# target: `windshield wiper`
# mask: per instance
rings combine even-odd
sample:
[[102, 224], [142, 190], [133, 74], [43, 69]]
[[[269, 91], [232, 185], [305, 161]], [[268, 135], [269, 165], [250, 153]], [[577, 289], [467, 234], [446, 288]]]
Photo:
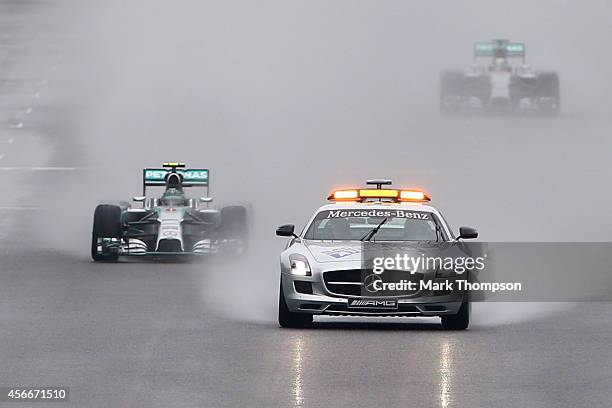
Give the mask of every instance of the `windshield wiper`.
[[359, 240], [362, 241], [370, 241], [373, 237], [378, 231], [381, 227], [382, 225], [386, 223], [388, 218], [384, 218], [376, 227], [371, 230]]

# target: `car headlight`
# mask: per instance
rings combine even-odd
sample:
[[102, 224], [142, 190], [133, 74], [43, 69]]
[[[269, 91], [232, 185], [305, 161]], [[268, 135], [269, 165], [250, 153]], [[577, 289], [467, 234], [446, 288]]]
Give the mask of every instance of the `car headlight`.
[[289, 255], [291, 274], [295, 275], [306, 276], [311, 276], [311, 270], [307, 258], [302, 255], [297, 254]]

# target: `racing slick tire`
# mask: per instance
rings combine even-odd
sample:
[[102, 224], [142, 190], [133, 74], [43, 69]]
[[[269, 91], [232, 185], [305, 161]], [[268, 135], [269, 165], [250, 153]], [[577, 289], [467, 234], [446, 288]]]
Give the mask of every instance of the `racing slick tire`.
[[118, 258], [118, 253], [102, 253], [98, 252], [98, 238], [121, 238], [121, 211], [120, 207], [113, 205], [101, 204], [96, 207], [94, 214], [91, 248], [91, 255], [94, 261], [116, 261]]
[[519, 111], [521, 101], [525, 98], [533, 98], [535, 94], [537, 87], [537, 79], [530, 77], [523, 77], [516, 75], [512, 75], [510, 83], [509, 88], [512, 107], [515, 111]]
[[465, 330], [469, 326], [470, 310], [470, 306], [469, 302], [463, 302], [457, 314], [453, 315], [447, 315], [441, 317], [441, 321], [442, 325], [445, 330]]
[[313, 315], [309, 314], [305, 314], [292, 312], [288, 309], [285, 299], [282, 285], [281, 281], [280, 288], [279, 298], [278, 321], [279, 325], [284, 328], [302, 328], [307, 327], [312, 325], [313, 321]]
[[219, 229], [221, 238], [230, 242], [231, 248], [227, 248], [232, 252], [239, 255], [246, 253], [248, 241], [248, 212], [246, 206], [229, 206], [221, 208], [220, 213], [221, 221]]
[[538, 114], [545, 116], [557, 116], [560, 112], [561, 107], [560, 88], [560, 82], [558, 74], [555, 72], [541, 72], [537, 78], [536, 90], [535, 93], [537, 98], [542, 98], [546, 101], [545, 105], [541, 103], [538, 109]]

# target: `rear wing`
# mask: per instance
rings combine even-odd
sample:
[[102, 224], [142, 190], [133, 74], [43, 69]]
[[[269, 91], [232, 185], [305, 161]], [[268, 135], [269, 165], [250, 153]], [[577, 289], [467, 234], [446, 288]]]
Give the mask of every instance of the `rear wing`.
[[517, 42], [497, 41], [491, 42], [478, 42], [474, 44], [474, 57], [494, 57], [499, 56], [507, 58], [525, 58], [525, 44]]
[[183, 176], [183, 187], [209, 187], [209, 169], [180, 169], [174, 168], [170, 169], [160, 168], [145, 168], [143, 171], [143, 195], [146, 195], [146, 187], [151, 186], [165, 186], [166, 182], [166, 177], [170, 172], [175, 172]]

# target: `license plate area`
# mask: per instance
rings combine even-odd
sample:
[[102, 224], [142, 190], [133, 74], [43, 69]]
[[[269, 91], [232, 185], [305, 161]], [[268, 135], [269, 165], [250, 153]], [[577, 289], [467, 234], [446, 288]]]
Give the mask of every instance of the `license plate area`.
[[398, 299], [377, 299], [367, 298], [369, 299], [359, 298], [360, 299], [349, 298], [348, 301], [348, 305], [347, 305], [349, 309], [361, 309], [384, 310], [398, 310]]

